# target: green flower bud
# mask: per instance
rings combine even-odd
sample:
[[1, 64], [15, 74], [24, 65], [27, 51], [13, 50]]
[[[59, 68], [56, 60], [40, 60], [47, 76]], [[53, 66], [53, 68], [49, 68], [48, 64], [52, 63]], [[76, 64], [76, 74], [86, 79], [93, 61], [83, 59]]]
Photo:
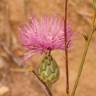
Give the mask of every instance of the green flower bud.
[[39, 69], [39, 75], [42, 80], [48, 85], [48, 87], [52, 86], [52, 84], [56, 82], [58, 80], [59, 76], [59, 68], [56, 62], [52, 57], [51, 55], [46, 55], [42, 61], [42, 63]]

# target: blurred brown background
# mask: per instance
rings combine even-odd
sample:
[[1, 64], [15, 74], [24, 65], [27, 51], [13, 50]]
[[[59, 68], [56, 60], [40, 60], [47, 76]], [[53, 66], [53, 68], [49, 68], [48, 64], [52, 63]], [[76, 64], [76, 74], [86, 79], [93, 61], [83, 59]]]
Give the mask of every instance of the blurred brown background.
[[[64, 16], [64, 0], [0, 0], [0, 46], [1, 44], [0, 53], [0, 96], [46, 96], [44, 90], [40, 84], [40, 82], [31, 74], [33, 73], [23, 72], [14, 72], [9, 69], [17, 67], [19, 66], [14, 61], [18, 61], [19, 56], [20, 58], [24, 52], [20, 45], [18, 38], [19, 33], [17, 29], [19, 25], [21, 25], [31, 18], [32, 15], [40, 16], [47, 15], [56, 15], [60, 17]], [[77, 73], [77, 72], [81, 59], [85, 43], [86, 43], [82, 35], [83, 34], [88, 35], [88, 34], [92, 29], [92, 19], [93, 15], [92, 0], [69, 0], [68, 15], [68, 20], [72, 27], [72, 29], [74, 33], [74, 35], [72, 39], [73, 41], [73, 45], [70, 50], [69, 54], [69, 58], [70, 62], [69, 61], [70, 71], [70, 90], [71, 92]], [[88, 53], [86, 60], [84, 68], [76, 94], [76, 96], [96, 96], [96, 43], [95, 34], [94, 34]], [[53, 56], [56, 60], [60, 68], [61, 73], [60, 78], [54, 85], [52, 89], [53, 96], [65, 96], [65, 71], [64, 56], [64, 52], [58, 51], [52, 53]], [[31, 66], [36, 70], [41, 62], [42, 56], [38, 55], [34, 56], [31, 61], [30, 61], [28, 65], [25, 65], [25, 67]], [[15, 56], [17, 59], [15, 60], [14, 60]]]

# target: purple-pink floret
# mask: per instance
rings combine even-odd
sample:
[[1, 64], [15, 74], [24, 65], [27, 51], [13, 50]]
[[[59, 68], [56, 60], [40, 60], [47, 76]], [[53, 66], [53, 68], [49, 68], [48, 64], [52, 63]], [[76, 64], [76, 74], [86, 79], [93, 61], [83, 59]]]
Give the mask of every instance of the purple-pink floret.
[[[48, 51], [57, 50], [55, 49], [64, 50], [65, 47], [64, 42], [64, 20], [62, 19], [58, 19], [55, 17], [42, 17], [39, 21], [36, 17], [32, 17], [31, 22], [26, 24], [22, 27], [20, 29], [20, 38], [21, 42], [26, 49], [28, 49], [28, 51], [38, 52], [40, 53], [44, 53]], [[67, 37], [68, 41], [67, 39], [68, 46], [70, 46], [70, 43], [72, 35], [72, 31], [70, 26], [68, 24], [67, 27]]]

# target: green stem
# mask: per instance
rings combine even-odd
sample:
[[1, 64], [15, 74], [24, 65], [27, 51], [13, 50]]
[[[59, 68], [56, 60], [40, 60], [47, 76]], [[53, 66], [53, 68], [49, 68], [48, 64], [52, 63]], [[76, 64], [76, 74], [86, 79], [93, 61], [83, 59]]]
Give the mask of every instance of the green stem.
[[39, 78], [38, 73], [37, 75], [35, 71], [32, 71], [32, 73], [39, 79], [37, 80], [41, 80], [39, 81], [44, 85], [46, 90], [47, 90], [48, 94], [48, 96], [53, 96], [51, 91], [44, 81]]
[[85, 61], [86, 57], [89, 47], [93, 34], [95, 31], [95, 22], [96, 16], [96, 12], [93, 13], [95, 13], [94, 16], [93, 24], [93, 28], [92, 32], [90, 32], [87, 43], [86, 44], [85, 48], [82, 59], [79, 69], [77, 77], [73, 88], [71, 96], [75, 96], [76, 89], [77, 89], [80, 78], [83, 68]]

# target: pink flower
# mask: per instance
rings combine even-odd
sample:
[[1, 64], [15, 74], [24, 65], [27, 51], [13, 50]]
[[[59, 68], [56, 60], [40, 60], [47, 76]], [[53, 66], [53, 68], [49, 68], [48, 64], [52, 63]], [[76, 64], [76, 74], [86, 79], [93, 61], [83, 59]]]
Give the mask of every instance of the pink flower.
[[[48, 51], [57, 50], [55, 49], [64, 50], [65, 46], [64, 45], [64, 21], [62, 18], [61, 20], [56, 18], [57, 17], [42, 17], [39, 21], [36, 17], [32, 17], [31, 23], [29, 23], [25, 24], [21, 29], [20, 27], [20, 38], [23, 45], [28, 51], [30, 54], [30, 52], [34, 53], [32, 52], [44, 53]], [[70, 46], [70, 42], [72, 34], [72, 31], [69, 25], [68, 24], [67, 29], [68, 42], [68, 46]]]

